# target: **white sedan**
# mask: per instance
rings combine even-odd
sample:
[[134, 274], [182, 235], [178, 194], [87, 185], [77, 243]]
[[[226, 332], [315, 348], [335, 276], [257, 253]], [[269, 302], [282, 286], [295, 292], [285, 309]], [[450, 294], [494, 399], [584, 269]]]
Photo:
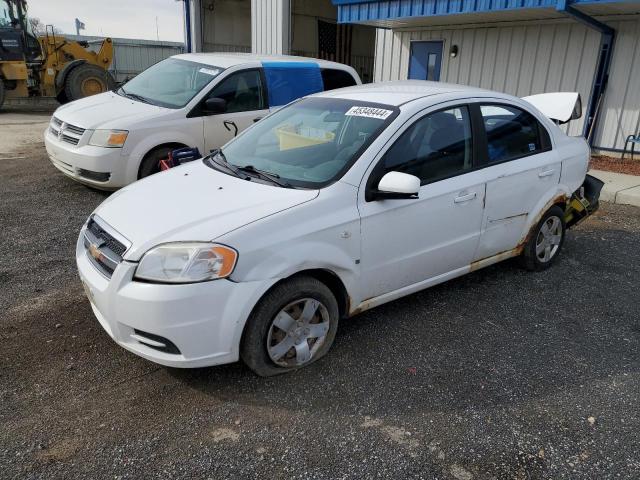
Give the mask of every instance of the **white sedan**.
[[504, 94], [455, 85], [412, 81], [366, 85], [327, 92], [301, 99], [265, 118], [211, 155], [137, 182], [110, 196], [90, 217], [79, 235], [76, 254], [79, 273], [97, 319], [112, 338], [123, 347], [151, 361], [174, 367], [201, 367], [243, 360], [255, 373], [269, 376], [305, 366], [325, 355], [333, 342], [339, 320], [510, 257], [519, 257], [528, 270], [544, 270], [556, 260], [563, 246], [566, 229], [596, 209], [600, 186], [586, 174], [590, 151], [584, 139], [567, 137], [556, 124], [580, 116], [576, 94], [552, 94], [520, 99]]

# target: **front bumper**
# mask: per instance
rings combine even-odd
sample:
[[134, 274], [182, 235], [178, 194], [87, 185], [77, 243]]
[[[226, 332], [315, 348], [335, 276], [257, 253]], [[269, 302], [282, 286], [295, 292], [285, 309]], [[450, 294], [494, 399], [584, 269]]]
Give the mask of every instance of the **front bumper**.
[[[185, 368], [209, 366], [235, 362], [239, 357], [239, 345], [244, 325], [253, 307], [273, 282], [266, 281], [252, 282], [235, 282], [224, 280], [178, 285], [151, 284], [132, 280], [137, 263], [123, 261], [117, 266], [110, 279], [96, 268], [89, 258], [83, 242], [81, 233], [76, 249], [76, 258], [79, 274], [95, 315], [103, 328], [120, 346], [146, 359], [167, 366]], [[180, 353], [170, 353], [167, 348], [159, 348], [157, 344], [166, 344], [168, 339]]]
[[[45, 145], [48, 156], [55, 167], [64, 174], [80, 182], [97, 188], [111, 190], [119, 188], [128, 184], [126, 177], [126, 157], [122, 156], [122, 148], [107, 148], [92, 146], [85, 143], [83, 138], [77, 146], [63, 141], [54, 136], [48, 128], [44, 135]], [[87, 131], [86, 136], [91, 132]]]

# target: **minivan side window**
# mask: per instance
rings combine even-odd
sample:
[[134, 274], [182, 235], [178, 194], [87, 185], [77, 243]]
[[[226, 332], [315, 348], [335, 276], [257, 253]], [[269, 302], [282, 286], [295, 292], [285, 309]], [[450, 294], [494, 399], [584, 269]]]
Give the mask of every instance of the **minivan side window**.
[[321, 74], [325, 91], [339, 88], [348, 87], [356, 85], [356, 81], [351, 74], [343, 70], [326, 68], [321, 70]]
[[432, 113], [418, 120], [401, 135], [385, 154], [383, 158], [384, 166], [381, 176], [390, 171], [397, 171], [407, 173], [418, 177], [423, 185], [464, 173], [472, 168], [472, 133], [469, 111], [467, 107], [462, 106]]
[[261, 110], [268, 108], [266, 104], [262, 79], [259, 70], [247, 70], [234, 73], [224, 79], [209, 93], [208, 98], [223, 98], [227, 103], [227, 113]]
[[480, 109], [487, 138], [488, 154], [488, 163], [498, 163], [542, 152], [550, 148], [550, 139], [547, 131], [533, 115], [516, 107], [504, 105], [493, 104], [489, 105], [481, 105]]

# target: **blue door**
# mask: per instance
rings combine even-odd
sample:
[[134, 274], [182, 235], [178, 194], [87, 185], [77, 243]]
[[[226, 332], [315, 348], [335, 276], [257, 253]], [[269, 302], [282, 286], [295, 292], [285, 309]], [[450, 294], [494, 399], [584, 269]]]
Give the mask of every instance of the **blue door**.
[[415, 41], [411, 43], [409, 71], [408, 79], [439, 81], [441, 68], [443, 45], [441, 41]]

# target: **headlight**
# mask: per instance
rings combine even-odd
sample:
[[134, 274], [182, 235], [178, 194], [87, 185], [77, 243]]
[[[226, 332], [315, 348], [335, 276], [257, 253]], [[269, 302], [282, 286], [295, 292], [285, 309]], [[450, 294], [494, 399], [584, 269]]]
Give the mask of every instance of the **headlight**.
[[151, 249], [144, 254], [135, 272], [134, 278], [152, 281], [170, 283], [190, 283], [225, 278], [231, 274], [235, 266], [238, 255], [234, 249], [226, 246], [210, 243], [167, 243]]
[[104, 147], [115, 148], [122, 147], [124, 144], [128, 135], [128, 131], [124, 130], [95, 130], [92, 134], [89, 140], [89, 145]]

